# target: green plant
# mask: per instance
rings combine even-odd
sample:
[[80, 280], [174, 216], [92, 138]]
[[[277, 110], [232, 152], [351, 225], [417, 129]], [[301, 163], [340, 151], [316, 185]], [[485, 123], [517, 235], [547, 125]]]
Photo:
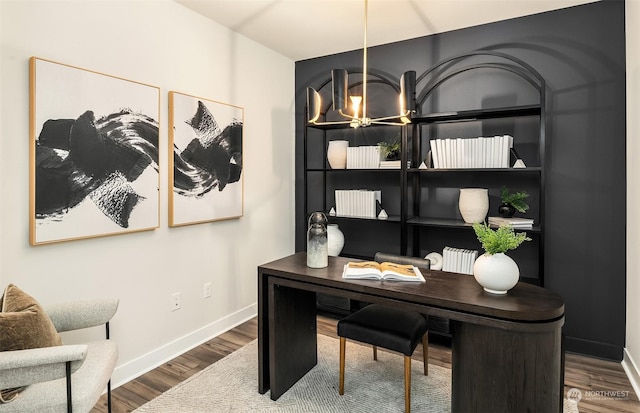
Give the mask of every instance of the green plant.
[[530, 241], [531, 239], [527, 237], [526, 232], [515, 233], [512, 227], [507, 225], [501, 226], [495, 230], [491, 228], [485, 223], [475, 223], [473, 226], [474, 231], [483, 248], [487, 254], [491, 255], [504, 252], [515, 249], [525, 241]]
[[510, 193], [509, 189], [505, 186], [502, 186], [501, 191], [501, 200], [503, 204], [510, 205], [518, 211], [525, 214], [529, 207], [525, 200], [529, 195], [524, 191]]
[[399, 139], [397, 138], [392, 142], [379, 142], [378, 145], [381, 149], [383, 155], [385, 159], [390, 159], [399, 157], [401, 144]]

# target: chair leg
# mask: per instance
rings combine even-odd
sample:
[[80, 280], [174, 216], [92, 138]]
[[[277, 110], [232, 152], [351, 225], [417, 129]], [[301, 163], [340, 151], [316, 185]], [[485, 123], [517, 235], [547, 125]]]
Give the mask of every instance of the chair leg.
[[107, 386], [107, 397], [108, 413], [112, 413], [112, 407], [111, 388], [111, 380], [109, 380]]
[[423, 337], [422, 339], [423, 351], [423, 355], [424, 375], [427, 376], [428, 374], [428, 332], [426, 332]]
[[71, 362], [67, 360], [66, 365], [66, 379], [67, 401], [67, 411], [68, 413], [72, 413], [73, 409], [72, 404], [73, 403], [72, 398], [71, 377]]
[[339, 384], [339, 394], [342, 395], [344, 394], [344, 379], [345, 361], [346, 337], [340, 337], [340, 351]]
[[411, 356], [406, 356], [405, 354], [404, 359], [404, 370], [405, 392], [405, 412], [410, 413], [410, 403], [411, 381]]
[[377, 346], [373, 345], [372, 347], [373, 351], [373, 358], [376, 362], [378, 360], [377, 355]]

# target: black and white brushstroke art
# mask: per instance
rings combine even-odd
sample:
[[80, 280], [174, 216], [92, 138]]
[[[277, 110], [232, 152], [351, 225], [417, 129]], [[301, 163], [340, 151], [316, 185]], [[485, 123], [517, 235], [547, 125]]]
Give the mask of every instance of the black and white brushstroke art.
[[30, 241], [32, 245], [155, 229], [159, 226], [159, 177], [158, 168], [160, 88], [34, 57], [30, 61], [31, 111], [31, 142]]
[[173, 155], [170, 168], [169, 226], [180, 226], [242, 217], [243, 211], [243, 163], [242, 159], [243, 127], [243, 108], [236, 106], [170, 91], [169, 96], [169, 109], [170, 151]]

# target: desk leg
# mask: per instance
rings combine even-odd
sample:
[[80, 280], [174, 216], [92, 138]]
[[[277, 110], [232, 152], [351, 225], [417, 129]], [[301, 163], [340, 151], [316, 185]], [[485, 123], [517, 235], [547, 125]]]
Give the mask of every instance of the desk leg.
[[260, 394], [264, 394], [270, 389], [269, 374], [269, 341], [268, 302], [268, 276], [259, 272], [258, 277], [258, 376], [258, 389]]
[[271, 399], [276, 400], [317, 364], [317, 331], [316, 308], [316, 293], [277, 285], [271, 279], [268, 284], [269, 350], [269, 370], [271, 394]]
[[490, 327], [452, 321], [453, 334], [452, 343], [452, 412], [503, 412], [507, 413], [524, 412], [562, 412], [562, 353], [561, 322], [557, 328], [541, 325], [539, 331], [516, 332]]

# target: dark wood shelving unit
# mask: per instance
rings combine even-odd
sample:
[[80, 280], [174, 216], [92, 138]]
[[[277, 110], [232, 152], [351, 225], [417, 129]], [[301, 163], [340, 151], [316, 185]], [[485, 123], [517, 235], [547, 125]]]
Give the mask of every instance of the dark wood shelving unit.
[[[544, 80], [528, 66], [506, 56], [489, 52], [480, 52], [472, 55], [507, 60], [504, 64], [495, 63], [471, 65], [459, 70], [455, 69], [456, 58], [448, 59], [425, 73], [422, 82], [426, 84], [422, 93], [416, 95], [416, 105], [418, 109], [425, 107], [443, 81], [437, 76], [443, 76], [439, 69], [441, 65], [453, 65], [454, 69], [445, 69], [444, 80], [450, 80], [459, 74], [479, 69], [505, 70], [522, 78], [536, 90], [540, 101], [533, 104], [456, 111], [415, 113], [411, 117], [411, 124], [396, 127], [373, 125], [361, 129], [359, 134], [380, 136], [380, 128], [396, 128], [389, 136], [401, 136], [401, 169], [331, 169], [326, 162], [328, 142], [333, 139], [343, 139], [351, 134], [349, 124], [325, 125], [306, 124], [304, 136], [305, 210], [307, 215], [315, 210], [311, 205], [321, 205], [331, 222], [344, 226], [346, 243], [342, 255], [351, 258], [372, 259], [377, 251], [422, 257], [433, 251], [442, 253], [444, 246], [482, 250], [471, 227], [462, 220], [457, 210], [457, 189], [467, 186], [487, 187], [495, 204], [501, 183], [516, 191], [522, 185], [533, 192], [530, 214], [525, 216], [535, 218], [535, 225], [529, 229], [516, 230], [528, 232], [533, 242], [524, 244], [513, 254], [521, 269], [521, 281], [544, 286], [544, 230], [545, 88]], [[512, 146], [522, 155], [524, 151], [531, 159], [525, 159], [526, 168], [434, 168], [431, 164], [425, 169], [419, 167], [428, 157], [431, 139], [447, 138], [439, 135], [440, 127], [459, 124], [463, 128], [471, 122], [504, 124], [505, 119], [521, 128], [526, 128], [526, 136], [524, 144], [515, 133]], [[369, 189], [382, 189], [383, 207], [390, 216], [386, 220], [328, 215], [328, 211], [333, 207], [333, 190], [349, 188], [349, 185]], [[488, 216], [497, 215], [497, 206], [492, 204]], [[459, 56], [460, 61], [467, 59], [469, 55]], [[315, 201], [309, 202], [310, 195], [315, 195]], [[462, 139], [476, 137], [469, 134]], [[308, 140], [322, 139], [321, 143]], [[350, 146], [360, 146], [351, 141]]]

